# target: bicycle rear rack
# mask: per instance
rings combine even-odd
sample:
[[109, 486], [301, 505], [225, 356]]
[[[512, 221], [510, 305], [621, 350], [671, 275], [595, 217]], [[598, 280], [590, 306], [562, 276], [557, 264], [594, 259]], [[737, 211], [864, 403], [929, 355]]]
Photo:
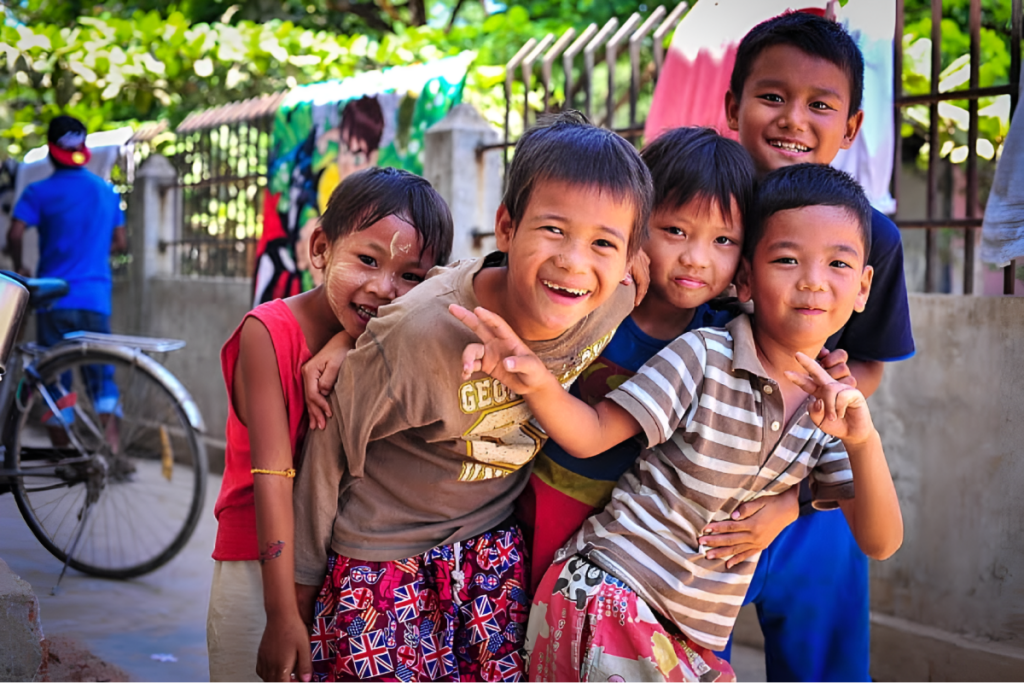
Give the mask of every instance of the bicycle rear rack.
[[103, 344], [120, 345], [140, 350], [147, 353], [158, 353], [174, 351], [183, 348], [187, 343], [183, 340], [145, 337], [114, 334], [106, 334], [94, 332], [76, 331], [64, 335], [63, 339], [67, 341], [90, 342]]

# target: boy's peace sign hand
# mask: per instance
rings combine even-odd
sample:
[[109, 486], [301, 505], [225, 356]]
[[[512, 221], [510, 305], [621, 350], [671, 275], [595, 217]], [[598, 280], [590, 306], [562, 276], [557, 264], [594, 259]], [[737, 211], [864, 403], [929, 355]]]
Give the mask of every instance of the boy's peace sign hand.
[[463, 366], [462, 379], [467, 380], [475, 372], [483, 372], [498, 380], [515, 393], [525, 395], [538, 388], [553, 377], [537, 356], [518, 337], [508, 324], [498, 315], [480, 306], [471, 311], [453, 303], [448, 310], [479, 337], [482, 343], [468, 344], [463, 353]]
[[785, 371], [787, 378], [803, 390], [818, 399], [812, 403], [809, 413], [811, 418], [824, 432], [840, 439], [848, 445], [866, 442], [875, 431], [865, 397], [859, 390], [844, 383], [834, 380], [819, 364], [803, 353], [797, 353], [796, 358], [807, 374]]

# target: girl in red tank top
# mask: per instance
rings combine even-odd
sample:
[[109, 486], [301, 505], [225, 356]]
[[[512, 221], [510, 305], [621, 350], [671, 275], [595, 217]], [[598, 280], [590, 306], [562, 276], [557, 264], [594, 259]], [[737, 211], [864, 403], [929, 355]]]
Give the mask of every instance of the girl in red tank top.
[[430, 267], [447, 262], [452, 246], [452, 220], [446, 204], [425, 179], [393, 168], [370, 168], [347, 177], [335, 191], [309, 242], [311, 265], [322, 273], [322, 284], [303, 294], [262, 304], [248, 313], [222, 349], [221, 362], [229, 398], [224, 477], [215, 508], [219, 525], [213, 557], [216, 562], [207, 627], [211, 680], [309, 680], [312, 673], [307, 625], [312, 615], [300, 615], [294, 579], [292, 482], [307, 425], [324, 428], [330, 410], [319, 389], [331, 390], [338, 366], [379, 308], [423, 281]]

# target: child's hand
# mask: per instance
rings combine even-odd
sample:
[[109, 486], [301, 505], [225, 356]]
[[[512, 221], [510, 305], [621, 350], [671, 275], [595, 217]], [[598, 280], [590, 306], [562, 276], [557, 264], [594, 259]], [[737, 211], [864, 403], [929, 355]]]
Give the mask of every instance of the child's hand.
[[704, 554], [709, 559], [727, 557], [726, 567], [730, 569], [769, 546], [783, 529], [799, 517], [798, 486], [793, 486], [784, 493], [773, 496], [764, 496], [740, 505], [731, 515], [731, 521], [712, 522], [706, 525], [697, 542], [713, 549]]
[[522, 342], [508, 324], [499, 316], [481, 307], [471, 311], [452, 303], [449, 307], [450, 312], [478, 336], [482, 343], [467, 345], [463, 353], [463, 366], [462, 379], [467, 380], [474, 372], [483, 372], [498, 380], [515, 393], [526, 395], [553, 377], [536, 355]]
[[634, 302], [634, 306], [638, 306], [644, 298], [649, 288], [650, 282], [650, 258], [643, 250], [639, 250], [633, 259], [631, 264], [630, 271], [621, 283], [627, 285], [633, 282], [636, 287], [636, 293]]
[[333, 389], [343, 362], [355, 345], [355, 340], [347, 333], [343, 331], [337, 334], [312, 358], [302, 368], [303, 382], [306, 405], [309, 416], [310, 429], [324, 429], [328, 418], [332, 417], [329, 402], [326, 398]]
[[875, 432], [865, 397], [860, 391], [846, 384], [833, 380], [823, 368], [805, 354], [797, 353], [796, 358], [807, 374], [785, 371], [787, 378], [803, 390], [818, 399], [812, 403], [809, 413], [812, 420], [824, 432], [840, 439], [848, 445], [865, 443]]
[[319, 593], [319, 587], [295, 583], [296, 596], [300, 617], [309, 632], [312, 630], [316, 599]]
[[263, 681], [311, 681], [312, 671], [309, 635], [301, 619], [297, 614], [290, 618], [269, 618], [258, 651], [256, 672]]
[[846, 351], [839, 349], [829, 352], [826, 348], [822, 348], [817, 357], [818, 362], [828, 373], [832, 379], [855, 388], [857, 387], [857, 382], [848, 366], [849, 356]]

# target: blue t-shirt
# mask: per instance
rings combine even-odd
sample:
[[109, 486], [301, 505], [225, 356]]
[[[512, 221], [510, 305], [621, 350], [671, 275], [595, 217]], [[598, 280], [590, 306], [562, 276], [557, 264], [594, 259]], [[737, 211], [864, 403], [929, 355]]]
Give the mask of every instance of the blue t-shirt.
[[[632, 317], [627, 317], [619, 327], [600, 357], [580, 376], [570, 389], [572, 394], [593, 404], [634, 374], [648, 361], [672, 341], [654, 338], [641, 330]], [[582, 459], [573, 457], [552, 440], [547, 441], [543, 450], [545, 455], [562, 467], [576, 474], [598, 481], [617, 481], [622, 474], [629, 470], [643, 449], [641, 440], [634, 438], [623, 442], [594, 457]], [[693, 319], [684, 332], [704, 327], [722, 327], [734, 317], [734, 313], [713, 309], [706, 303], [696, 309]]]
[[57, 278], [68, 281], [70, 292], [54, 304], [54, 308], [87, 310], [109, 315], [111, 311], [111, 277], [109, 261], [113, 230], [125, 223], [119, 196], [110, 184], [86, 169], [67, 169], [59, 168], [49, 177], [31, 184], [26, 188], [14, 209], [13, 217], [39, 230], [40, 255], [37, 276]]
[[863, 312], [853, 314], [847, 325], [828, 340], [826, 347], [831, 350], [838, 348], [846, 350], [852, 359], [890, 362], [907, 359], [915, 354], [904, 271], [904, 258], [900, 232], [893, 222], [881, 212], [872, 209], [872, 242], [868, 262], [874, 269], [873, 280], [868, 300]]

